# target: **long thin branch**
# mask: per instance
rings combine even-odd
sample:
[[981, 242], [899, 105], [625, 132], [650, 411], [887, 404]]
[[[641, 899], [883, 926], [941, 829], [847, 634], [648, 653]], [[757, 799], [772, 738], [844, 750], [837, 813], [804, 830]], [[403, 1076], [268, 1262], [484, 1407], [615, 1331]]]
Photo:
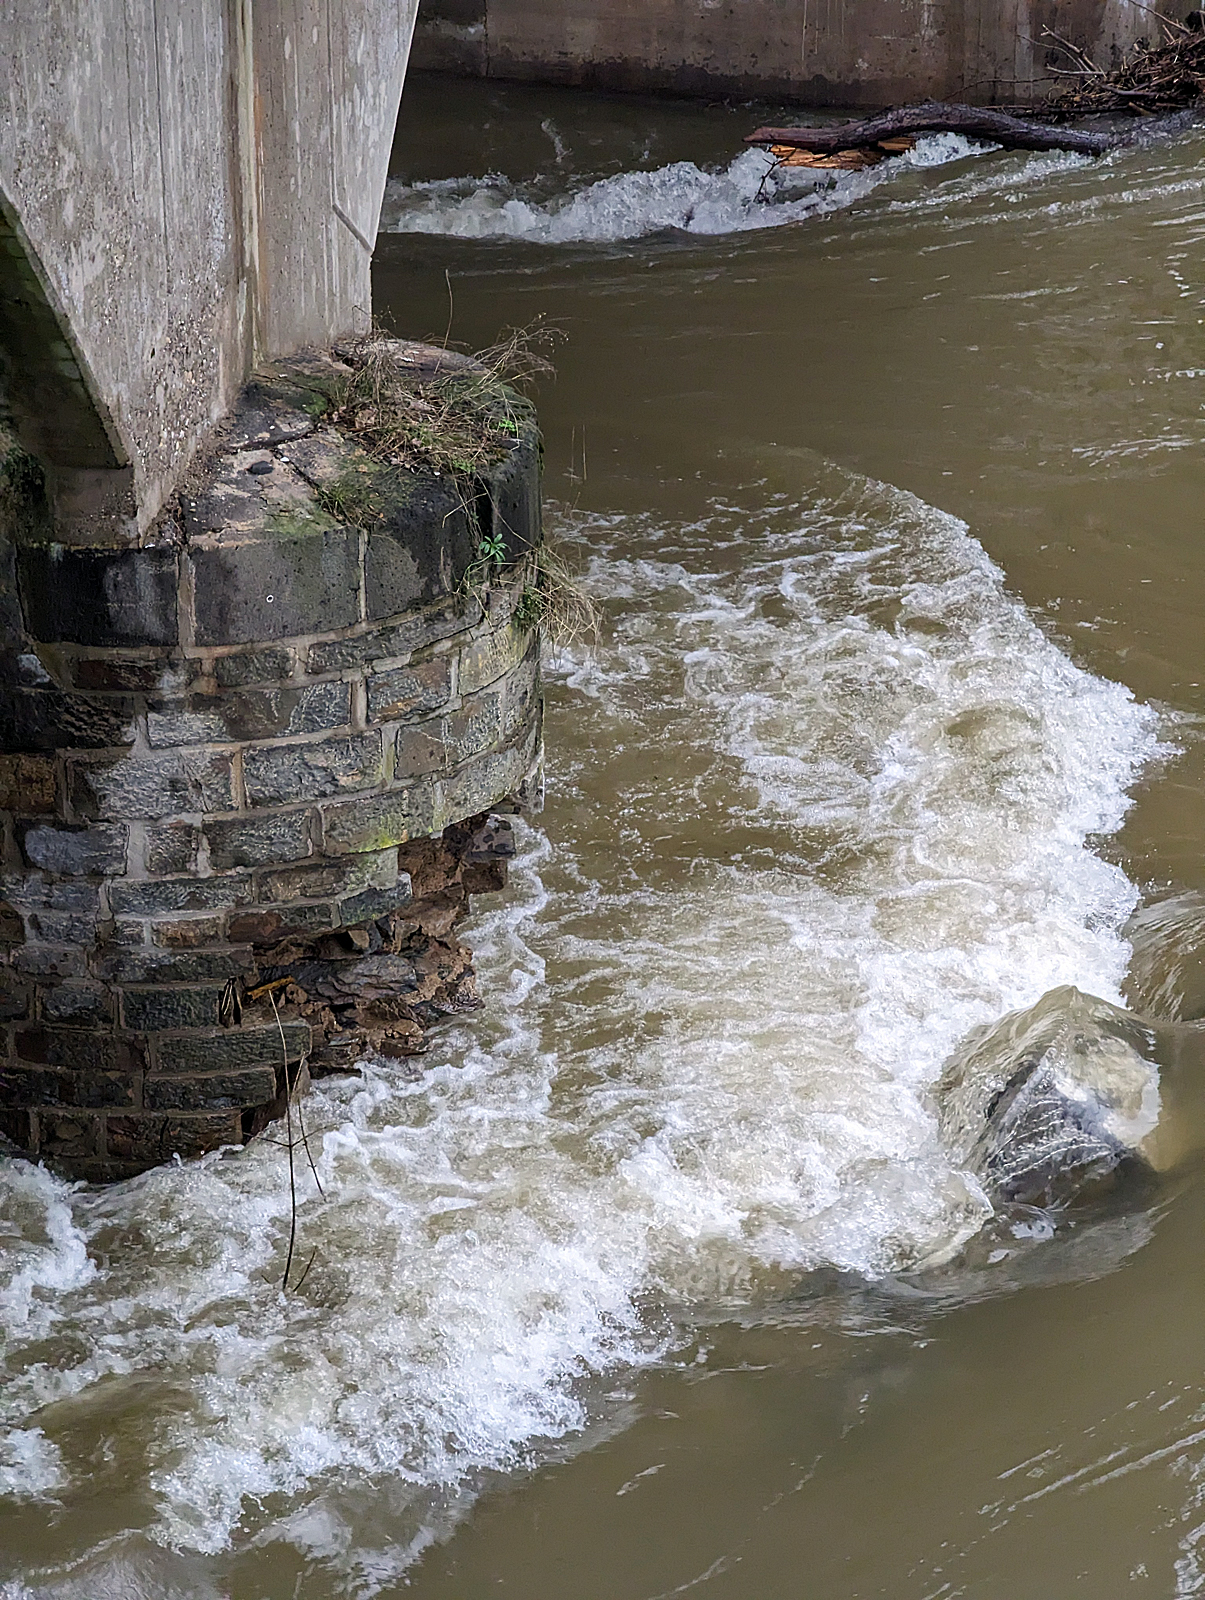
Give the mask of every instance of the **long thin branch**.
[[290, 1227], [288, 1247], [282, 1283], [282, 1291], [287, 1292], [289, 1278], [296, 1241], [297, 1217], [297, 1203], [294, 1158], [294, 1142], [292, 1128], [292, 1094], [289, 1077], [287, 1044], [274, 995], [270, 995], [271, 1001], [281, 1039], [286, 1101], [286, 1123], [287, 1129], [290, 1196]]
[[1105, 76], [1105, 70], [1097, 65], [1085, 51], [1049, 27], [1043, 27], [1041, 37], [1052, 41], [1074, 60], [1078, 61], [1086, 72], [1096, 76]]

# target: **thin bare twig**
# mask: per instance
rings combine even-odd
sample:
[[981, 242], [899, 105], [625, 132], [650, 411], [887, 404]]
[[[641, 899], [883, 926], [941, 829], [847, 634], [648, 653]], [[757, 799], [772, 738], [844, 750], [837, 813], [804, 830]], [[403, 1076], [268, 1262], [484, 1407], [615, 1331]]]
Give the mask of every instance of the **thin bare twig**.
[[294, 1293], [299, 1292], [318, 1253], [317, 1247], [312, 1253], [300, 1277], [295, 1284], [293, 1288]]
[[454, 304], [453, 293], [449, 269], [445, 268], [445, 279], [448, 295], [449, 308], [447, 324], [443, 341], [443, 349], [447, 350], [454, 318]]
[[296, 1241], [297, 1207], [295, 1172], [293, 1156], [294, 1146], [292, 1127], [292, 1094], [289, 1079], [287, 1044], [274, 995], [270, 995], [271, 1000], [281, 1040], [282, 1048], [288, 1141], [290, 1200], [290, 1226], [288, 1247], [282, 1283], [282, 1292], [287, 1292], [289, 1275]]
[[1074, 44], [1051, 28], [1045, 27], [1042, 31], [1041, 37], [1052, 41], [1075, 61], [1078, 61], [1084, 72], [1091, 75], [1101, 77], [1105, 76], [1105, 70], [1096, 64], [1084, 49]]
[[[308, 1131], [311, 1136], [319, 1136], [337, 1129], [338, 1123], [329, 1123], [315, 1128], [310, 1128]], [[263, 1142], [271, 1143], [281, 1148], [288, 1148], [287, 1141], [273, 1138], [265, 1134], [260, 1136]]]
[[1136, 9], [1142, 10], [1155, 17], [1166, 27], [1173, 29], [1183, 35], [1191, 36], [1193, 31], [1178, 21], [1139, 0], [1130, 0]]
[[[287, 1043], [274, 992], [269, 994], [282, 1045], [286, 1102], [286, 1123], [288, 1139], [290, 1194], [291, 1209], [289, 1243], [281, 1290], [288, 1292], [288, 1280], [296, 1243], [297, 1217], [297, 1197], [293, 1153], [298, 1141], [303, 1146], [311, 1172], [320, 1195], [326, 1198], [311, 1151], [305, 1126], [302, 1105], [298, 1101], [297, 1110], [300, 1139], [294, 1140], [292, 1126], [293, 1092], [304, 1062], [300, 1062], [292, 1083], [290, 1083]], [[309, 1270], [308, 1264], [298, 1284], [294, 1286], [294, 1293]]]

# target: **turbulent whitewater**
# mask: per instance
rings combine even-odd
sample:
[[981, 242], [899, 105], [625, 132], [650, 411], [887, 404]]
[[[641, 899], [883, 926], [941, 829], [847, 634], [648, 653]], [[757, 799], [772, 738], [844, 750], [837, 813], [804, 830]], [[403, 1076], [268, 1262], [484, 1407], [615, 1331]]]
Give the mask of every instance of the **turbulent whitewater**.
[[[588, 583], [607, 615], [602, 643], [550, 662], [550, 809], [540, 829], [528, 828], [510, 892], [472, 931], [488, 1007], [437, 1038], [419, 1082], [383, 1064], [318, 1086], [307, 1107], [324, 1198], [305, 1177], [298, 1249], [314, 1262], [296, 1296], [278, 1291], [290, 1215], [284, 1150], [268, 1141], [97, 1192], [72, 1188], [22, 1161], [0, 1162], [2, 1413], [0, 1484], [12, 1496], [83, 1503], [95, 1548], [195, 1550], [283, 1540], [335, 1564], [358, 1594], [402, 1569], [469, 1476], [515, 1465], [608, 1411], [596, 1379], [672, 1348], [676, 1320], [775, 1295], [819, 1264], [875, 1275], [942, 1258], [979, 1228], [990, 1210], [982, 1189], [942, 1145], [929, 1093], [958, 1040], [1063, 983], [1118, 1003], [1134, 889], [1088, 842], [1120, 825], [1133, 777], [1156, 749], [1153, 717], [1122, 688], [1079, 669], [1039, 631], [964, 525], [904, 493], [822, 469], [806, 499], [714, 506], [694, 525], [596, 516], [567, 529], [590, 555]], [[414, 1548], [372, 1553], [348, 1529], [372, 1484], [413, 1503]]]
[[[590, 180], [586, 175], [567, 185], [559, 174], [519, 185], [499, 175], [409, 183], [390, 181], [380, 227], [384, 232], [449, 234], [468, 239], [511, 238], [546, 244], [615, 242], [669, 229], [703, 235], [716, 235], [775, 226], [841, 210], [905, 173], [959, 162], [985, 148], [953, 133], [922, 137], [913, 150], [857, 173], [775, 167], [774, 159], [759, 149], [748, 149], [720, 170], [708, 170], [686, 160], [651, 170], [633, 170]], [[1053, 157], [1054, 166], [1066, 165], [1070, 157]]]

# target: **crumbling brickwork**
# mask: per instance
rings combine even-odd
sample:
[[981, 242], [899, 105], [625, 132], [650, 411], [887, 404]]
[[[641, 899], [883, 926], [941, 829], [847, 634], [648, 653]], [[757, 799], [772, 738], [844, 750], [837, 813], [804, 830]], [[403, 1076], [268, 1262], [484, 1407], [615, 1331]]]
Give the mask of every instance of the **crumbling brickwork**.
[[[86, 1177], [109, 1178], [244, 1138], [279, 1100], [285, 1059], [333, 1069], [370, 1046], [408, 1053], [437, 1014], [474, 1002], [470, 958], [453, 936], [471, 892], [501, 886], [510, 832], [489, 815], [530, 803], [540, 787], [541, 703], [538, 632], [521, 622], [527, 554], [539, 539], [538, 435], [522, 432], [508, 458], [465, 492], [447, 481], [412, 473], [372, 515], [346, 521], [324, 488], [355, 459], [355, 444], [322, 422], [322, 395], [333, 363], [317, 359], [280, 369], [248, 391], [210, 462], [142, 549], [70, 549], [45, 536], [35, 505], [10, 518], [0, 601], [20, 616], [0, 655], [0, 1130], [26, 1150]], [[485, 535], [503, 543], [507, 557], [483, 576], [474, 562]]]

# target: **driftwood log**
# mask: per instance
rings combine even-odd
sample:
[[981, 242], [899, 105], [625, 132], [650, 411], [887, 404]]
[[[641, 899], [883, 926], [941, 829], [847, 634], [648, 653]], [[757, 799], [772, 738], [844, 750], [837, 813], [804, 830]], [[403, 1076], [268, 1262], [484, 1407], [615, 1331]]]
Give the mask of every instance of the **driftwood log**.
[[1089, 155], [1100, 155], [1125, 142], [1123, 136], [1051, 126], [1025, 120], [1003, 112], [957, 104], [930, 102], [883, 113], [868, 119], [820, 127], [762, 127], [746, 137], [746, 144], [787, 146], [822, 153], [871, 148], [882, 141], [903, 135], [930, 132], [951, 132], [990, 141], [1008, 148], [1039, 150], [1062, 149]]

